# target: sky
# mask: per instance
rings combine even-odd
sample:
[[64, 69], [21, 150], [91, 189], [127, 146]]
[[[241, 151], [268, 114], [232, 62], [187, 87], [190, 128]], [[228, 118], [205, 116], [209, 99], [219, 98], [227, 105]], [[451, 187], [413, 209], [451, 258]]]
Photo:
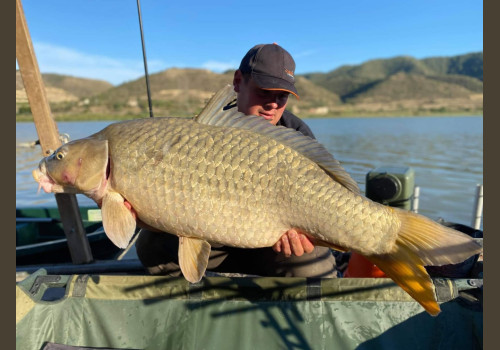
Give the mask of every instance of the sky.
[[[150, 75], [169, 68], [202, 68], [217, 72], [238, 68], [241, 59], [250, 48], [256, 44], [276, 42], [292, 54], [296, 63], [296, 74], [331, 71], [344, 65], [356, 65], [372, 59], [389, 58], [404, 55], [419, 59], [440, 56], [453, 56], [473, 52], [483, 51], [483, 2], [475, 0], [362, 0], [354, 1], [322, 0], [279, 1], [265, 0], [241, 1], [218, 0], [202, 1], [140, 0], [148, 69]], [[116, 85], [143, 77], [144, 70], [138, 13], [136, 0], [21, 0], [41, 73], [63, 74], [78, 77], [104, 80]]]

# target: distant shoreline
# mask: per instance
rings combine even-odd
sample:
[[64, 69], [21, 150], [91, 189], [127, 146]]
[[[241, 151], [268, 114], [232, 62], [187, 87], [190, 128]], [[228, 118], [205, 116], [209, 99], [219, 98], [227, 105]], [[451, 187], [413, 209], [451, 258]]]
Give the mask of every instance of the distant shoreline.
[[[478, 110], [476, 111], [444, 111], [413, 114], [406, 111], [397, 111], [373, 113], [364, 113], [362, 112], [356, 113], [355, 112], [329, 115], [311, 115], [296, 113], [302, 119], [344, 118], [396, 118], [419, 117], [447, 117], [472, 116], [483, 117], [483, 110]], [[149, 117], [148, 112], [140, 115], [73, 115], [67, 116], [63, 115], [54, 117], [56, 122], [69, 122], [73, 121], [77, 122], [88, 121], [116, 121], [129, 120]], [[24, 115], [16, 115], [16, 122], [33, 122], [32, 116], [28, 114]], [[179, 118], [192, 118], [189, 116], [182, 116]], [[156, 115], [156, 117], [164, 117], [167, 115]]]

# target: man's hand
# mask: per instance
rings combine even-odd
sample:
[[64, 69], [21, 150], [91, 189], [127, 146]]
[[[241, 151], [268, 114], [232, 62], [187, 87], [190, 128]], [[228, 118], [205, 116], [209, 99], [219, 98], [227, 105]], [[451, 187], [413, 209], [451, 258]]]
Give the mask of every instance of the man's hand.
[[283, 252], [285, 256], [289, 257], [293, 254], [297, 256], [301, 256], [305, 253], [310, 253], [314, 250], [314, 246], [312, 241], [304, 234], [300, 233], [293, 229], [291, 229], [281, 236], [279, 241], [273, 245], [273, 250], [278, 253]]

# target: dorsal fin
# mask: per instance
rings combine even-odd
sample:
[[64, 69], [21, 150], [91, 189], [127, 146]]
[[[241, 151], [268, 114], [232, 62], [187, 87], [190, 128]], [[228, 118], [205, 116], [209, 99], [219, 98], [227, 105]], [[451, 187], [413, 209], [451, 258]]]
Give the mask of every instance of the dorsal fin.
[[316, 163], [330, 176], [336, 181], [354, 193], [359, 194], [360, 192], [358, 185], [354, 179], [348, 174], [340, 164], [328, 151], [325, 147], [315, 140], [293, 129], [281, 126], [274, 126], [264, 119], [260, 117], [248, 115], [238, 112], [236, 108], [224, 108], [237, 97], [231, 85], [227, 85], [216, 93], [201, 112], [194, 120], [199, 123], [208, 125], [230, 127], [249, 130], [271, 138], [292, 148]]
[[195, 121], [202, 124], [210, 125], [223, 126], [227, 118], [228, 119], [233, 119], [228, 117], [224, 114], [230, 114], [235, 111], [235, 108], [231, 108], [227, 110], [223, 110], [229, 103], [236, 99], [237, 96], [232, 86], [227, 84], [226, 86], [217, 91], [200, 113], [199, 115], [194, 118]]

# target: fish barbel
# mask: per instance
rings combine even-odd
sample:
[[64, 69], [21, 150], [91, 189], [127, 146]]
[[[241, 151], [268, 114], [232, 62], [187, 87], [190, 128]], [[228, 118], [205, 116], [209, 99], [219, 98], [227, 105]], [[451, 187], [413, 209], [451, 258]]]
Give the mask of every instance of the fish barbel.
[[38, 168], [33, 171], [34, 178], [46, 192], [83, 193], [101, 205], [104, 229], [109, 238], [119, 247], [125, 248], [136, 230], [136, 220], [130, 206], [141, 221], [153, 228], [179, 236], [179, 263], [184, 276], [191, 282], [198, 282], [205, 272], [212, 242], [244, 248], [270, 247], [277, 242], [284, 233], [293, 228], [303, 232], [318, 244], [342, 251], [352, 250], [363, 255], [375, 264], [422, 305], [432, 315], [440, 312], [432, 281], [423, 266], [458, 263], [481, 251], [481, 247], [469, 236], [441, 225], [420, 215], [376, 203], [362, 196], [356, 183], [326, 149], [316, 141], [292, 129], [272, 125], [262, 118], [242, 115], [233, 108], [226, 111], [223, 107], [235, 96], [229, 84], [213, 97], [198, 117], [191, 120], [175, 118], [150, 118], [115, 123], [86, 138], [69, 142], [41, 161]]

